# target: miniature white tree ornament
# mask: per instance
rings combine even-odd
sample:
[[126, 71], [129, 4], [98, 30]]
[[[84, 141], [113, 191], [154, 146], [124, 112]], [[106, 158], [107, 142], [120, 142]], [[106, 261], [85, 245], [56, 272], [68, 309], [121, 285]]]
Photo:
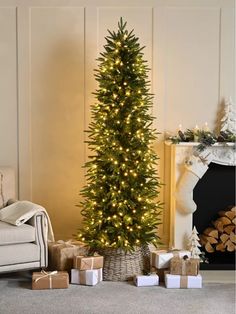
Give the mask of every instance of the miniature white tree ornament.
[[196, 258], [200, 259], [200, 256], [202, 253], [199, 248], [202, 245], [199, 242], [200, 239], [199, 239], [197, 230], [195, 226], [194, 227], [191, 234], [189, 238], [189, 251], [191, 252], [191, 256], [192, 258]]
[[234, 103], [233, 102], [231, 97], [225, 102], [224, 114], [223, 118], [221, 120], [221, 131], [227, 131], [227, 130], [233, 133], [234, 135], [236, 132], [236, 108]]

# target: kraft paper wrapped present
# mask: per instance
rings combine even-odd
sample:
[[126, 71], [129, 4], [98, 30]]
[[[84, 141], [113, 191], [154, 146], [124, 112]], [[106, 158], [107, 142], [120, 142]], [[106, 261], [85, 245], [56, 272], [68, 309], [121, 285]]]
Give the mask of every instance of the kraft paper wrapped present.
[[50, 272], [42, 271], [40, 272], [33, 272], [32, 277], [32, 288], [33, 290], [52, 289], [65, 289], [69, 287], [69, 276], [67, 272], [61, 271], [54, 271]]
[[70, 271], [73, 267], [73, 260], [74, 256], [79, 255], [84, 255], [88, 253], [89, 249], [90, 248], [80, 241], [70, 240], [66, 241], [60, 240], [56, 242], [49, 242], [48, 244], [49, 262], [48, 270]]
[[98, 255], [96, 256], [74, 256], [73, 268], [81, 270], [87, 270], [103, 268], [103, 260], [104, 260], [103, 256]]
[[179, 275], [165, 274], [165, 284], [166, 288], [183, 288], [181, 289], [188, 288], [202, 288], [202, 278], [200, 274], [196, 276], [183, 276]]
[[170, 274], [176, 275], [193, 276], [197, 276], [199, 272], [199, 259], [195, 258], [191, 258], [185, 257], [181, 258], [179, 257], [175, 257], [171, 259], [170, 264]]
[[149, 274], [151, 275], [138, 275], [134, 276], [134, 281], [135, 285], [139, 287], [142, 286], [155, 286], [159, 285], [159, 279], [158, 275], [154, 274]]
[[102, 281], [102, 268], [99, 269], [87, 270], [85, 270], [71, 269], [71, 284], [75, 284], [84, 285], [93, 286]]
[[186, 256], [190, 257], [191, 254], [190, 251], [184, 250], [173, 250], [169, 251], [165, 250], [157, 250], [159, 251], [155, 251], [151, 252], [151, 266], [153, 266], [159, 269], [165, 268], [169, 268], [170, 266], [170, 260], [174, 257], [182, 257], [186, 255]]

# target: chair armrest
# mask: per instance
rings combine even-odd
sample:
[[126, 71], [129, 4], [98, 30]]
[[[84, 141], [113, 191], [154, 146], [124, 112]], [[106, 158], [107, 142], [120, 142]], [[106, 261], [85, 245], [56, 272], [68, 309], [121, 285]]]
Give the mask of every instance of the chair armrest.
[[13, 199], [9, 199], [6, 204], [6, 206], [8, 206], [18, 201], [19, 200]]
[[39, 246], [40, 250], [40, 257], [41, 267], [47, 267], [48, 263], [48, 252], [47, 233], [47, 219], [44, 214], [40, 212], [35, 214], [32, 218], [27, 221], [27, 224], [29, 224], [34, 227], [35, 227], [35, 244]]

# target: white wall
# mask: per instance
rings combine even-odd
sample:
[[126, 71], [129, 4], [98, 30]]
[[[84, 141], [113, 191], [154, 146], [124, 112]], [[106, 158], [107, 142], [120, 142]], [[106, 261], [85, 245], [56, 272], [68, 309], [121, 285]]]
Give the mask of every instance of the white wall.
[[[129, 29], [135, 29], [135, 35], [140, 38], [140, 43], [146, 46], [145, 55], [151, 69], [152, 91], [155, 95], [153, 113], [157, 118], [154, 125], [162, 133], [156, 146], [160, 159], [159, 175], [164, 179], [164, 161], [163, 134], [167, 131], [175, 131], [180, 123], [186, 128], [203, 125], [207, 121], [210, 127], [214, 129], [222, 100], [230, 95], [235, 101], [235, 56], [234, 43], [235, 33], [233, 0], [145, 0], [122, 0], [118, 1], [108, 0], [68, 0], [0, 0], [0, 152], [0, 164], [13, 166], [18, 176], [19, 199], [30, 199], [45, 206], [50, 214], [57, 238], [70, 239], [82, 220], [76, 205], [80, 200], [79, 192], [84, 183], [84, 171], [82, 167], [87, 155], [87, 148], [83, 142], [85, 137], [83, 130], [87, 128], [90, 118], [89, 106], [94, 100], [92, 93], [96, 87], [93, 71], [96, 67], [96, 59], [103, 48], [108, 29], [116, 30], [120, 16], [127, 20]], [[163, 214], [163, 226], [161, 230], [164, 242], [168, 243], [168, 209]]]

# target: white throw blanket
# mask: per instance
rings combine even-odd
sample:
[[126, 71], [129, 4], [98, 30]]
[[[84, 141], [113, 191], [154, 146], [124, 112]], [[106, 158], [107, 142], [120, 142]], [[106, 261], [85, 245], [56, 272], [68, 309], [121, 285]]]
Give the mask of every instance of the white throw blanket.
[[1, 209], [0, 212], [0, 220], [16, 226], [19, 226], [23, 224], [31, 218], [36, 214], [39, 213], [43, 213], [45, 216], [45, 226], [44, 231], [47, 239], [53, 241], [54, 241], [54, 236], [52, 227], [50, 219], [47, 212], [44, 207], [29, 201], [17, 201], [12, 204]]

